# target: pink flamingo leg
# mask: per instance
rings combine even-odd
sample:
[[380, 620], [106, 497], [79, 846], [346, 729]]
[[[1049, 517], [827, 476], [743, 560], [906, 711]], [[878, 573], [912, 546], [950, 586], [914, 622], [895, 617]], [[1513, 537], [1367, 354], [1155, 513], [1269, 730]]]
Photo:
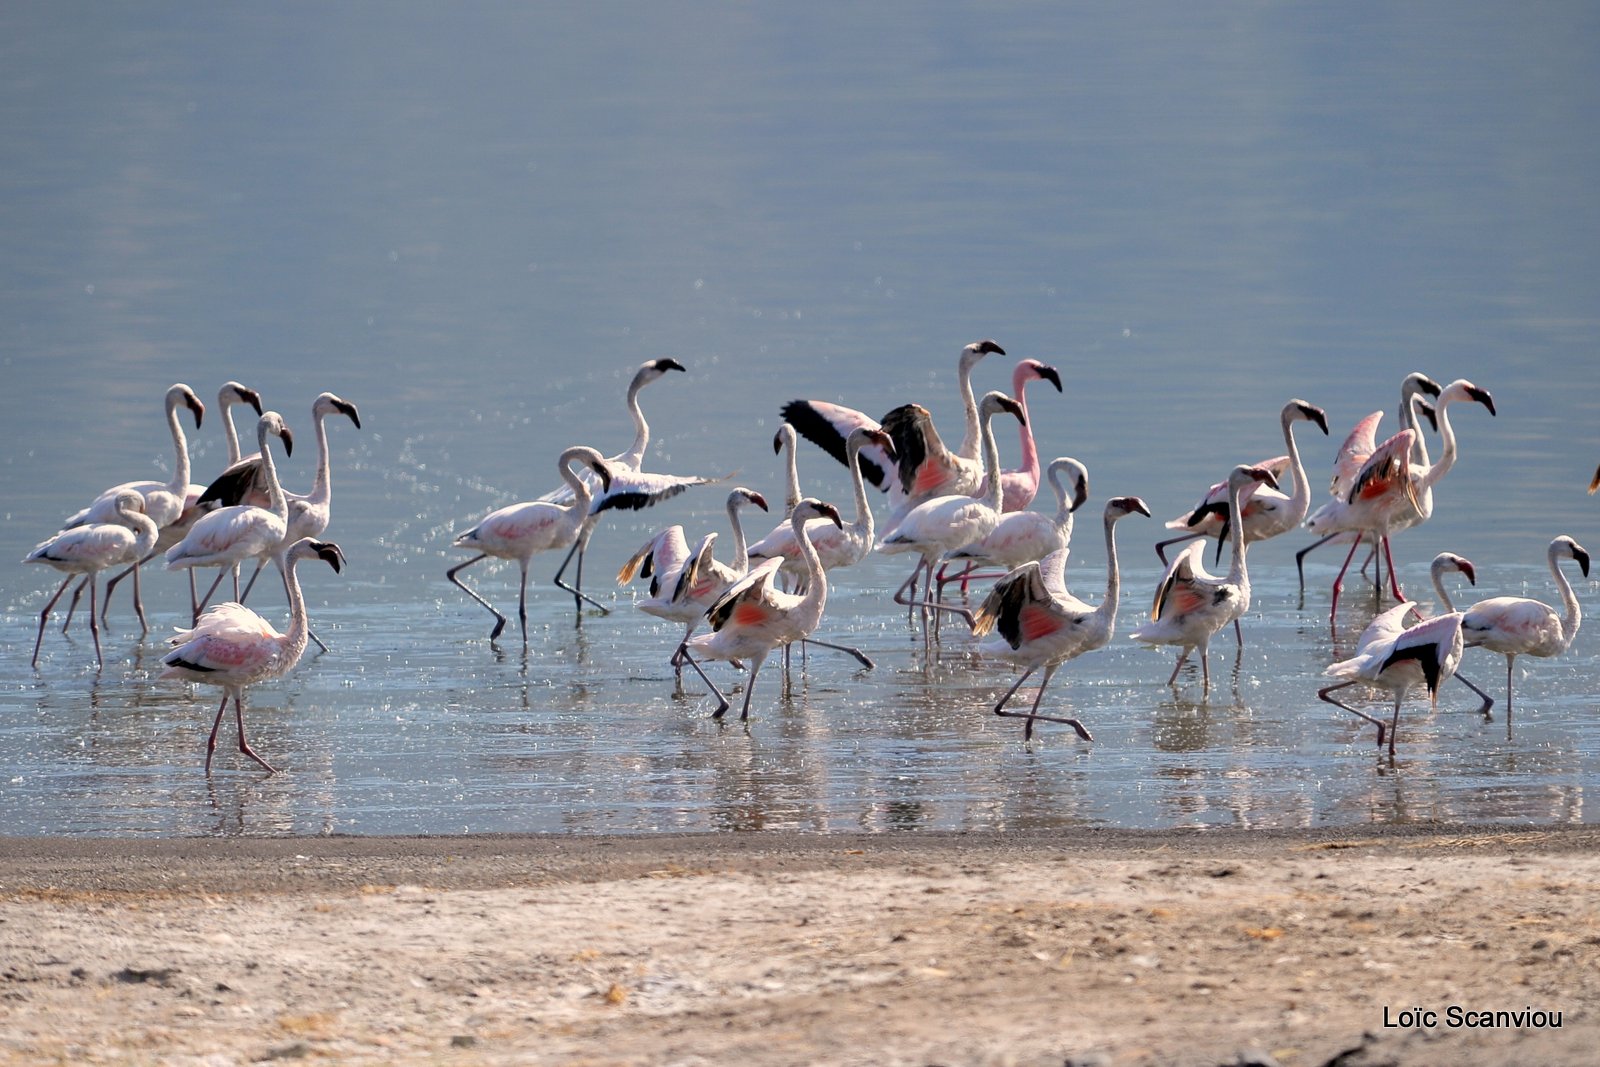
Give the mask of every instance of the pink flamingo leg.
[[1332, 586], [1332, 602], [1330, 608], [1330, 623], [1335, 619], [1344, 577], [1365, 534], [1358, 533], [1343, 565]]

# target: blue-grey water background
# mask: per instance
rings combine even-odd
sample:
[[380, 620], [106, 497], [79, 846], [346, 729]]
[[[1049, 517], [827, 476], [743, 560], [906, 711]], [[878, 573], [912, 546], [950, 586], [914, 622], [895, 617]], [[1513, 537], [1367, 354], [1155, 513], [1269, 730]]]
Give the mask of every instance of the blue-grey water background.
[[[782, 498], [771, 442], [780, 402], [804, 395], [879, 413], [914, 398], [957, 427], [953, 363], [963, 343], [990, 336], [1008, 349], [979, 368], [978, 388], [1006, 387], [1016, 357], [1058, 366], [1066, 391], [1029, 390], [1041, 455], [1076, 455], [1093, 474], [1068, 575], [1090, 600], [1104, 588], [1098, 513], [1107, 495], [1140, 494], [1157, 515], [1123, 522], [1123, 636], [1149, 604], [1158, 529], [1235, 463], [1281, 453], [1277, 411], [1292, 396], [1326, 408], [1334, 437], [1300, 431], [1319, 500], [1336, 442], [1369, 410], [1393, 411], [1405, 371], [1472, 380], [1494, 392], [1500, 416], [1457, 407], [1461, 454], [1427, 525], [1395, 539], [1404, 581], [1424, 593], [1427, 559], [1446, 547], [1478, 562], [1480, 592], [1554, 597], [1543, 549], [1560, 532], [1600, 549], [1600, 501], [1583, 492], [1600, 456], [1600, 78], [1600, 10], [1582, 3], [1405, 4], [562, 5], [430, 4], [7, 5], [0, 13], [0, 493], [12, 561], [108, 484], [171, 470], [161, 394], [183, 380], [210, 402], [226, 378], [254, 385], [300, 434], [285, 480], [310, 484], [310, 400], [327, 388], [360, 405], [363, 429], [333, 421], [334, 524], [349, 570], [305, 569], [314, 624], [333, 649], [249, 693], [254, 744], [284, 772], [259, 774], [224, 740], [211, 778], [200, 771], [215, 693], [157, 680], [162, 637], [183, 619], [183, 581], [153, 569], [145, 586], [154, 629], [140, 641], [121, 590], [98, 673], [86, 632], [48, 633], [38, 671], [28, 666], [36, 616], [55, 580], [40, 567], [0, 566], [0, 833], [137, 835], [1349, 825], [1437, 820], [1585, 822], [1600, 766], [1600, 626], [1583, 629], [1568, 656], [1519, 669], [1516, 734], [1474, 716], [1464, 689], [1406, 707], [1397, 760], [1377, 759], [1369, 728], [1314, 697], [1371, 609], [1353, 593], [1336, 641], [1325, 621], [1337, 550], [1312, 555], [1306, 604], [1296, 601], [1291, 535], [1252, 552], [1256, 597], [1236, 674], [1231, 639], [1219, 640], [1209, 703], [1192, 675], [1167, 688], [1171, 654], [1119, 640], [1061, 670], [1046, 700], [1087, 720], [1092, 746], [1049, 724], [1032, 747], [987, 711], [1014, 673], [976, 660], [954, 627], [932, 660], [889, 597], [904, 556], [838, 574], [824, 628], [867, 649], [877, 668], [815, 654], [782, 699], [775, 670], [762, 676], [749, 729], [713, 723], [700, 685], [675, 698], [666, 660], [677, 628], [642, 617], [611, 579], [624, 557], [660, 525], [721, 528], [724, 488], [702, 489], [600, 528], [585, 577], [617, 610], [582, 621], [548, 583], [557, 559], [536, 561], [529, 651], [487, 644], [488, 616], [444, 581], [452, 537], [490, 509], [551, 488], [557, 450], [577, 442], [619, 452], [632, 436], [621, 391], [640, 361], [669, 355], [689, 368], [645, 390], [653, 470], [721, 474]], [[800, 462], [807, 490], [849, 504], [844, 468], [808, 446]], [[222, 465], [215, 407], [191, 443], [199, 482]], [[468, 572], [507, 611], [515, 606], [514, 566]], [[1469, 652], [1466, 671], [1501, 696], [1503, 660]], [[282, 596], [252, 601], [282, 626]]]

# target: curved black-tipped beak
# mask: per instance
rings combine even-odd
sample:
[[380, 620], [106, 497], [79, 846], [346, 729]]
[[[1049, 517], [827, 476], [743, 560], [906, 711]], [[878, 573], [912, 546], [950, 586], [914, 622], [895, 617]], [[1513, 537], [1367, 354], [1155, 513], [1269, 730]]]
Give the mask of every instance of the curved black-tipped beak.
[[975, 349], [982, 354], [993, 354], [1006, 355], [1005, 350], [992, 340], [986, 339], [975, 344]]
[[1437, 408], [1432, 404], [1425, 401], [1419, 401], [1417, 407], [1418, 411], [1427, 421], [1432, 431], [1437, 433], [1438, 429]]
[[682, 372], [686, 372], [686, 368], [680, 363], [674, 359], [668, 358], [657, 359], [654, 363], [655, 369], [661, 371], [676, 370]]
[[1442, 394], [1442, 386], [1430, 377], [1419, 372], [1414, 373], [1411, 377], [1421, 391], [1436, 398]]
[[888, 434], [882, 431], [873, 431], [870, 436], [873, 441], [883, 450], [887, 458], [892, 462], [898, 458], [892, 439]]
[[1476, 586], [1476, 579], [1475, 566], [1469, 561], [1462, 559], [1457, 562], [1457, 567], [1460, 572], [1466, 576], [1470, 584]]
[[1277, 477], [1268, 469], [1264, 467], [1254, 468], [1257, 478], [1266, 485], [1275, 490], [1279, 488], [1279, 482]]
[[816, 506], [816, 510], [820, 513], [820, 517], [826, 518], [832, 522], [836, 527], [842, 528], [842, 519], [837, 508], [831, 504], [824, 502], [819, 502]]
[[782, 437], [781, 430], [774, 435], [772, 443], [774, 454], [780, 454], [783, 446]]
[[343, 553], [339, 546], [332, 542], [312, 542], [318, 557], [328, 563], [336, 573], [341, 573], [346, 561]]
[[1080, 508], [1087, 502], [1089, 491], [1087, 479], [1079, 478], [1075, 483], [1072, 501], [1069, 513], [1074, 512]]
[[607, 464], [596, 462], [589, 464], [600, 480], [603, 491], [609, 491], [612, 483], [612, 475]]
[[1588, 552], [1581, 548], [1575, 548], [1573, 554], [1574, 558], [1577, 562], [1584, 577], [1588, 577], [1590, 573], [1591, 558]]
[[1059, 372], [1052, 366], [1041, 364], [1036, 369], [1037, 376], [1042, 380], [1048, 381], [1056, 388], [1058, 392], [1062, 392], [1063, 388]]
[[1324, 410], [1314, 405], [1308, 404], [1301, 404], [1300, 409], [1307, 419], [1317, 425], [1326, 436], [1330, 433], [1326, 414]]
[[280, 435], [285, 451], [285, 456], [292, 456], [293, 446], [293, 435], [291, 430], [286, 426], [284, 426]]
[[761, 508], [764, 511], [769, 511], [768, 502], [761, 493], [752, 491], [748, 495], [750, 502]]
[[239, 388], [236, 392], [240, 400], [250, 406], [258, 417], [263, 413], [263, 406], [259, 392], [253, 389], [245, 388]]
[[346, 401], [335, 401], [335, 406], [340, 412], [348, 417], [358, 429], [361, 428], [361, 424], [358, 411], [355, 405]]
[[194, 415], [195, 423], [197, 429], [201, 427], [203, 421], [204, 407], [203, 403], [195, 396], [190, 395], [185, 397], [185, 404]]
[[1016, 400], [1008, 397], [1002, 397], [1000, 403], [1000, 407], [1004, 410], [1014, 415], [1023, 425], [1027, 425], [1027, 420], [1022, 407]]
[[1152, 517], [1152, 513], [1146, 503], [1139, 497], [1122, 498], [1127, 501], [1127, 506], [1130, 511], [1135, 511], [1147, 517]]
[[1466, 391], [1470, 397], [1485, 406], [1493, 417], [1497, 414], [1492, 396], [1485, 390], [1475, 386], [1469, 386]]

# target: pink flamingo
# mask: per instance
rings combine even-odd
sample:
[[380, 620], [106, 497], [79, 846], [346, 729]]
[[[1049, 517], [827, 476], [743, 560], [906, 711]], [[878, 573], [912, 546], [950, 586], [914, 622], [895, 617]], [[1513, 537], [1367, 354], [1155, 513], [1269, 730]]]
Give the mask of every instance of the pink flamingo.
[[[1063, 569], [1069, 549], [1075, 511], [1087, 500], [1089, 489], [1087, 470], [1081, 462], [1070, 457], [1057, 457], [1047, 467], [1047, 476], [1058, 504], [1053, 515], [1035, 511], [1019, 510], [1002, 515], [992, 531], [983, 539], [951, 552], [946, 557], [947, 563], [965, 563], [969, 566], [963, 573], [941, 579], [941, 583], [958, 580], [967, 581], [988, 577], [971, 573], [975, 567], [985, 565], [1000, 567], [1002, 575], [1029, 563], [1060, 552]], [[1070, 473], [1073, 488], [1070, 500], [1061, 479], [1063, 472]]]
[[[1106, 594], [1098, 608], [1085, 603], [1067, 592], [1062, 575], [1067, 552], [1064, 546], [1041, 559], [1021, 565], [995, 585], [974, 616], [974, 634], [988, 637], [977, 647], [980, 655], [999, 657], [1024, 665], [1024, 671], [994, 707], [995, 715], [1025, 717], [1024, 742], [1030, 740], [1035, 719], [1070, 724], [1084, 741], [1094, 740], [1088, 730], [1076, 718], [1058, 718], [1038, 715], [1039, 703], [1056, 669], [1063, 663], [1108, 644], [1114, 632], [1120, 587], [1114, 525], [1130, 513], [1151, 514], [1139, 497], [1116, 497], [1106, 501], [1104, 523], [1108, 565]], [[1040, 667], [1045, 671], [1032, 707], [1027, 713], [1005, 711], [1004, 706], [1022, 685]]]
[[447, 579], [489, 611], [497, 619], [490, 635], [491, 642], [498, 638], [509, 620], [459, 578], [458, 573], [488, 557], [515, 560], [520, 567], [519, 618], [524, 648], [527, 643], [526, 616], [526, 594], [529, 562], [536, 553], [573, 544], [588, 516], [593, 494], [589, 484], [573, 471], [571, 465], [580, 461], [594, 473], [602, 492], [613, 484], [610, 464], [594, 449], [576, 445], [561, 452], [556, 468], [573, 493], [568, 504], [542, 500], [509, 505], [492, 512], [454, 540], [453, 546], [476, 551], [476, 555], [446, 572]]
[[240, 751], [272, 774], [276, 769], [253, 750], [247, 741], [242, 702], [245, 687], [284, 675], [298, 663], [308, 643], [309, 627], [307, 611], [296, 568], [300, 560], [314, 556], [328, 563], [336, 573], [342, 570], [345, 556], [336, 544], [305, 539], [297, 542], [286, 552], [284, 569], [291, 616], [288, 631], [280, 634], [255, 611], [233, 602], [222, 603], [206, 611], [192, 628], [181, 631], [170, 640], [175, 648], [161, 659], [165, 669], [158, 677], [223, 687], [223, 697], [208, 739], [205, 769], [209, 775], [221, 720], [231, 698], [235, 706]]
[[[694, 667], [719, 701], [712, 717], [720, 719], [732, 705], [698, 665], [697, 657], [749, 664], [750, 672], [740, 719], [746, 722], [756, 680], [767, 657], [776, 648], [806, 638], [815, 630], [825, 609], [828, 592], [827, 577], [806, 530], [806, 521], [821, 517], [837, 525], [843, 524], [835, 506], [813, 498], [802, 499], [789, 518], [808, 572], [804, 594], [784, 593], [772, 582], [781, 561], [776, 558], [766, 560], [726, 590], [707, 612], [712, 631], [689, 638], [683, 651], [684, 658]], [[696, 580], [692, 568], [686, 580], [692, 585]]]
[[144, 557], [155, 544], [159, 532], [156, 523], [144, 513], [147, 497], [136, 488], [120, 490], [113, 499], [115, 522], [88, 522], [62, 531], [36, 546], [21, 562], [43, 563], [65, 573], [66, 577], [42, 610], [31, 665], [36, 668], [44, 631], [51, 611], [74, 579], [81, 576], [88, 582], [90, 595], [89, 624], [95, 648], [97, 668], [103, 666], [96, 607], [99, 574], [107, 569], [136, 561]]

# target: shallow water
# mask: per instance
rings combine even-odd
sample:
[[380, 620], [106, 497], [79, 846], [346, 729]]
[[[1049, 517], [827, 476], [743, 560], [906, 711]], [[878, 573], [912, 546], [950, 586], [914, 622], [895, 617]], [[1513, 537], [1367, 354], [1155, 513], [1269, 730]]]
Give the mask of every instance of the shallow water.
[[[329, 388], [360, 405], [363, 428], [332, 422], [335, 521], [348, 572], [305, 568], [315, 626], [333, 648], [248, 697], [253, 743], [284, 772], [265, 777], [223, 749], [210, 779], [199, 770], [215, 695], [158, 680], [161, 635], [181, 621], [182, 581], [149, 574], [152, 635], [138, 641], [121, 589], [99, 673], [85, 632], [47, 633], [39, 670], [27, 665], [50, 574], [0, 567], [0, 832], [151, 835], [1362, 824], [1437, 820], [1579, 822], [1600, 760], [1600, 647], [1591, 626], [1564, 658], [1518, 667], [1516, 733], [1476, 717], [1464, 688], [1406, 706], [1397, 760], [1377, 758], [1368, 727], [1314, 696], [1371, 611], [1352, 591], [1335, 640], [1326, 622], [1336, 549], [1313, 555], [1304, 607], [1296, 596], [1292, 535], [1252, 551], [1255, 600], [1236, 671], [1232, 638], [1218, 640], [1209, 702], [1192, 675], [1167, 688], [1170, 654], [1119, 640], [1060, 671], [1045, 704], [1083, 717], [1094, 744], [1047, 723], [1031, 748], [987, 710], [1014, 678], [948, 627], [936, 658], [887, 599], [905, 564], [885, 557], [838, 576], [824, 629], [865, 648], [877, 667], [814, 653], [784, 698], [769, 667], [748, 729], [713, 722], [700, 684], [676, 696], [667, 658], [677, 628], [641, 616], [610, 580], [623, 559], [660, 525], [721, 529], [723, 488], [698, 490], [600, 528], [584, 580], [617, 608], [582, 621], [548, 583], [557, 559], [535, 562], [528, 650], [488, 645], [488, 615], [444, 581], [451, 537], [491, 509], [552, 487], [556, 452], [574, 442], [618, 452], [632, 436], [620, 395], [641, 360], [670, 355], [690, 368], [646, 389], [651, 469], [724, 475], [782, 499], [770, 441], [780, 403], [797, 395], [844, 401], [874, 414], [914, 398], [957, 427], [953, 366], [962, 343], [992, 336], [1008, 349], [979, 368], [979, 389], [1005, 387], [1018, 356], [1059, 366], [1066, 390], [1029, 389], [1041, 456], [1075, 455], [1091, 469], [1091, 503], [1079, 514], [1069, 580], [1094, 600], [1105, 581], [1098, 513], [1107, 495], [1139, 494], [1157, 515], [1122, 522], [1124, 635], [1144, 612], [1159, 573], [1148, 544], [1232, 464], [1282, 452], [1276, 412], [1293, 395], [1326, 408], [1334, 437], [1299, 428], [1317, 494], [1339, 439], [1362, 414], [1393, 407], [1406, 371], [1470, 378], [1493, 392], [1500, 415], [1456, 408], [1461, 454], [1427, 525], [1395, 539], [1406, 588], [1426, 591], [1426, 560], [1448, 548], [1479, 564], [1479, 591], [1553, 597], [1543, 546], [1564, 532], [1600, 551], [1600, 502], [1582, 492], [1600, 456], [1593, 354], [1600, 339], [1596, 13], [1578, 4], [1532, 20], [1508, 4], [1349, 12], [1258, 9], [860, 13], [849, 27], [793, 12], [737, 12], [703, 25], [642, 8], [625, 20], [500, 9], [377, 8], [105, 12], [90, 26], [49, 6], [0, 13], [0, 111], [6, 121], [0, 278], [0, 490], [13, 560], [106, 485], [171, 469], [159, 398], [178, 379], [210, 400], [227, 377], [255, 386], [298, 432], [289, 486], [311, 481], [310, 399]], [[843, 467], [808, 446], [800, 458], [806, 491], [849, 504]], [[224, 455], [214, 407], [193, 442], [197, 481]], [[468, 571], [503, 611], [515, 606], [514, 567]], [[1473, 651], [1465, 671], [1499, 697], [1503, 661]], [[251, 602], [281, 621], [281, 596]]]

